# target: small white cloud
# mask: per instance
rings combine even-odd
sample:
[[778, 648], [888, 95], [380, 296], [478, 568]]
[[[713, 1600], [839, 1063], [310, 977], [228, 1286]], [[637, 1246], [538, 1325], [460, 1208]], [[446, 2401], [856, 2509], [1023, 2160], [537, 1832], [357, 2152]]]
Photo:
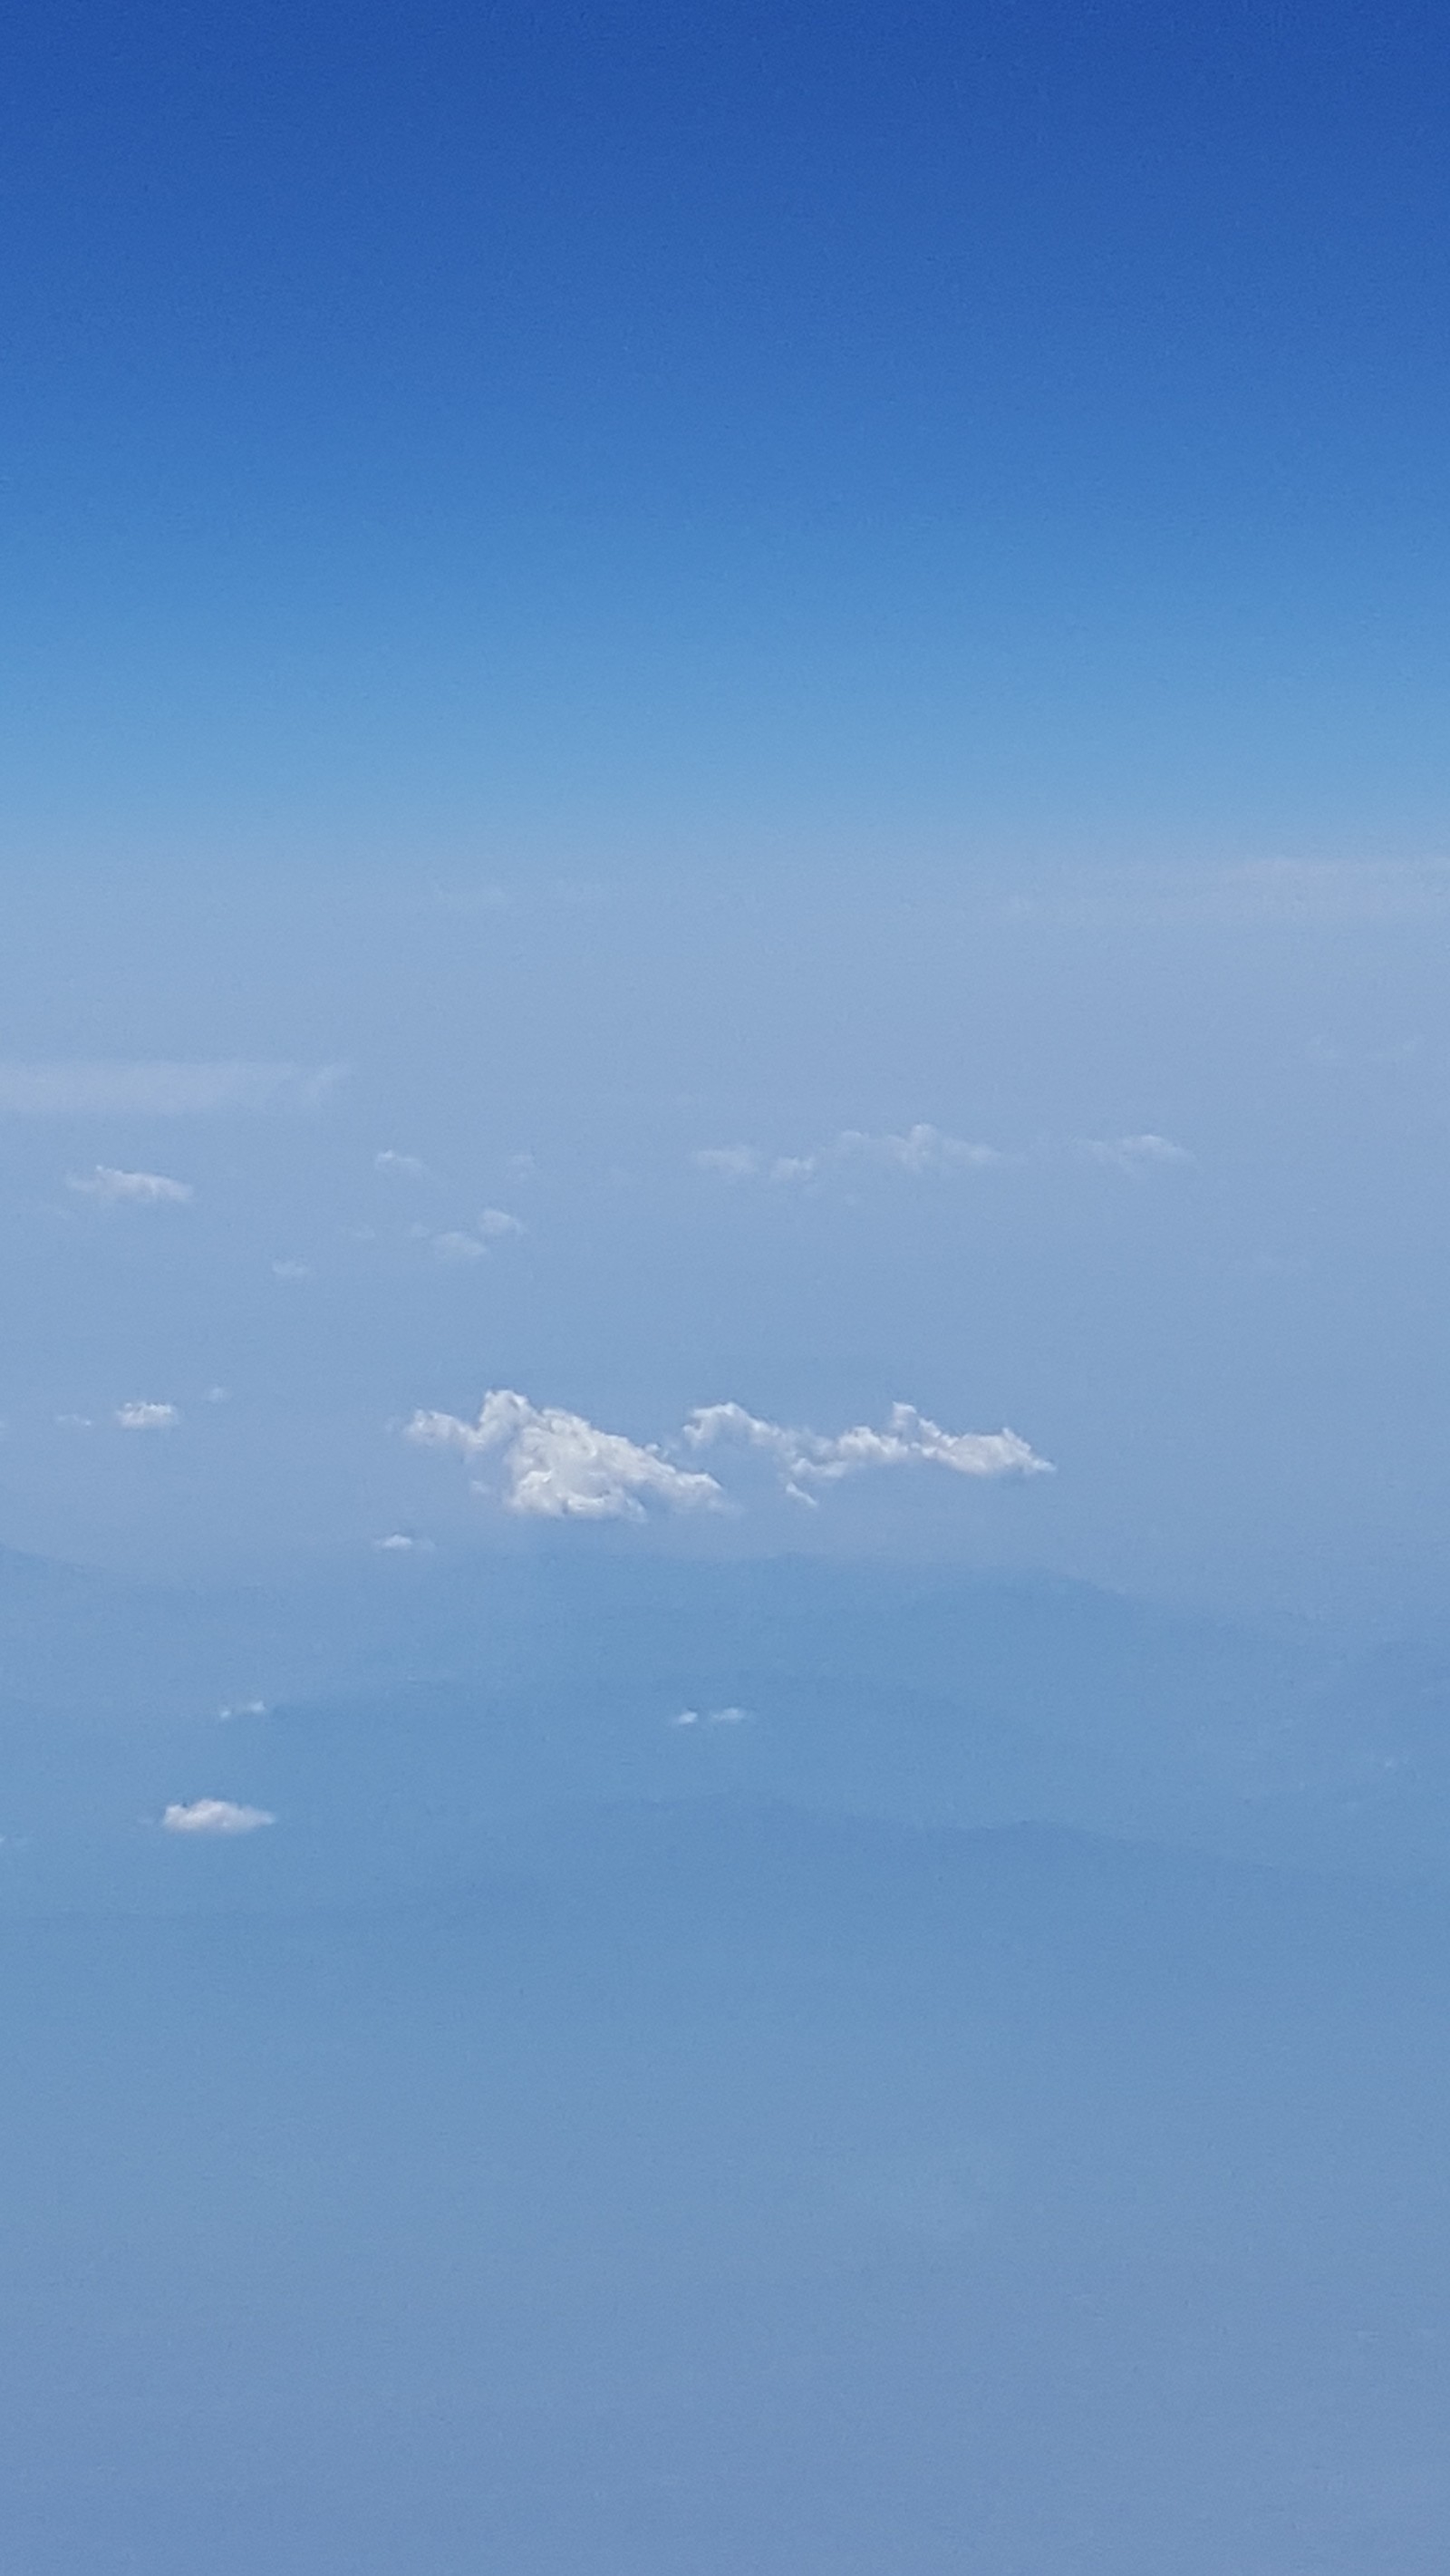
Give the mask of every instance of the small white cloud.
[[451, 1230], [428, 1237], [435, 1255], [441, 1260], [455, 1264], [476, 1262], [488, 1258], [488, 1246], [479, 1236], [458, 1230]]
[[700, 1712], [693, 1709], [684, 1709], [670, 1719], [669, 1723], [675, 1728], [689, 1728], [697, 1726], [701, 1723]]
[[272, 1275], [280, 1281], [295, 1284], [309, 1281], [313, 1275], [311, 1266], [295, 1259], [279, 1259], [272, 1262], [271, 1267]]
[[477, 1232], [486, 1241], [498, 1241], [511, 1236], [522, 1235], [526, 1230], [521, 1220], [507, 1211], [494, 1207], [486, 1207], [477, 1219]]
[[63, 1412], [54, 1416], [57, 1426], [72, 1430], [87, 1430], [94, 1427], [93, 1419], [78, 1412]]
[[264, 1716], [267, 1712], [267, 1704], [260, 1697], [242, 1702], [222, 1706], [217, 1713], [219, 1721], [225, 1722], [248, 1717]]
[[676, 1728], [735, 1726], [750, 1722], [751, 1712], [740, 1706], [730, 1705], [704, 1712], [693, 1709], [682, 1710], [667, 1722]]
[[113, 1416], [117, 1426], [128, 1431], [168, 1431], [178, 1426], [182, 1418], [178, 1408], [170, 1402], [134, 1401], [121, 1405]]
[[205, 1389], [204, 1401], [210, 1405], [219, 1405], [230, 1401], [230, 1391], [224, 1385], [216, 1384]]
[[756, 1148], [746, 1145], [698, 1150], [692, 1158], [697, 1167], [735, 1181], [761, 1177], [783, 1186], [803, 1184], [855, 1165], [898, 1171], [917, 1177], [1000, 1167], [1010, 1158], [991, 1145], [956, 1137], [924, 1121], [901, 1133], [846, 1129], [828, 1142], [803, 1153], [766, 1157]]
[[162, 1829], [174, 1835], [241, 1836], [275, 1824], [275, 1814], [261, 1808], [214, 1797], [203, 1797], [187, 1803], [173, 1802], [167, 1806], [161, 1819]]
[[394, 1532], [376, 1539], [371, 1543], [376, 1552], [395, 1554], [427, 1553], [432, 1551], [433, 1542], [401, 1532]]
[[1186, 1148], [1157, 1133], [1147, 1132], [1113, 1139], [1088, 1140], [1084, 1149], [1090, 1159], [1134, 1177], [1143, 1177], [1152, 1171], [1188, 1165], [1194, 1159]]
[[89, 1175], [69, 1175], [67, 1185], [73, 1192], [91, 1197], [103, 1204], [157, 1205], [190, 1203], [194, 1195], [192, 1186], [168, 1176], [141, 1171], [127, 1171], [98, 1164]]
[[557, 1408], [538, 1408], [513, 1390], [499, 1389], [486, 1394], [475, 1423], [438, 1411], [418, 1411], [407, 1425], [405, 1436], [422, 1445], [458, 1448], [468, 1458], [499, 1454], [505, 1507], [516, 1515], [553, 1518], [643, 1519], [646, 1502], [681, 1511], [722, 1508], [724, 1497], [712, 1475], [679, 1469], [658, 1449], [600, 1429], [580, 1415]]
[[766, 1454], [774, 1460], [790, 1494], [802, 1501], [812, 1501], [811, 1486], [833, 1484], [864, 1470], [915, 1463], [937, 1464], [971, 1477], [990, 1478], [1051, 1472], [1048, 1462], [1038, 1457], [1021, 1437], [1007, 1428], [993, 1433], [950, 1433], [903, 1402], [893, 1405], [884, 1431], [861, 1424], [835, 1436], [782, 1425], [754, 1416], [737, 1403], [726, 1403], [697, 1409], [685, 1424], [685, 1446], [696, 1452], [723, 1444]]
[[414, 1155], [385, 1148], [374, 1155], [374, 1167], [378, 1172], [400, 1178], [427, 1181], [434, 1177], [428, 1165], [420, 1158]]
[[216, 1062], [73, 1060], [0, 1064], [0, 1114], [31, 1116], [187, 1116], [239, 1111], [304, 1109], [320, 1107], [346, 1077], [346, 1067], [240, 1061]]

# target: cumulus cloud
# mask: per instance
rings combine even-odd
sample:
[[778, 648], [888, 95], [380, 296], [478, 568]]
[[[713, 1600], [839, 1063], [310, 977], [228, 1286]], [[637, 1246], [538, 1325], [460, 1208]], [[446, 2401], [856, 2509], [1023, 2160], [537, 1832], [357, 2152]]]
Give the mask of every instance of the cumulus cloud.
[[789, 1492], [798, 1500], [814, 1501], [811, 1486], [829, 1485], [866, 1470], [917, 1463], [934, 1464], [977, 1479], [1053, 1472], [1019, 1435], [1007, 1428], [993, 1433], [949, 1433], [905, 1402], [893, 1405], [884, 1430], [861, 1424], [835, 1435], [780, 1424], [754, 1416], [734, 1402], [696, 1409], [687, 1421], [682, 1438], [692, 1453], [724, 1445], [765, 1454], [775, 1462]]
[[246, 1835], [277, 1822], [274, 1814], [262, 1808], [213, 1797], [202, 1797], [187, 1803], [173, 1802], [167, 1806], [161, 1819], [162, 1829], [173, 1834], [199, 1836], [233, 1836]]
[[906, 1403], [893, 1406], [884, 1430], [860, 1424], [836, 1435], [782, 1425], [754, 1416], [736, 1402], [696, 1409], [674, 1442], [643, 1445], [598, 1428], [580, 1414], [538, 1406], [512, 1390], [489, 1391], [475, 1423], [442, 1411], [417, 1411], [405, 1427], [405, 1436], [418, 1445], [458, 1449], [466, 1458], [499, 1457], [506, 1509], [526, 1516], [641, 1519], [648, 1503], [676, 1511], [729, 1508], [719, 1478], [675, 1463], [708, 1450], [763, 1455], [770, 1460], [789, 1494], [806, 1503], [818, 1499], [812, 1490], [873, 1468], [930, 1463], [978, 1479], [1053, 1472], [1013, 1431], [950, 1433]]
[[97, 1164], [90, 1174], [68, 1176], [68, 1187], [74, 1192], [91, 1197], [104, 1204], [132, 1204], [137, 1205], [186, 1204], [195, 1196], [191, 1185], [167, 1176], [143, 1171], [127, 1171]]
[[1157, 1133], [1147, 1132], [1110, 1139], [1088, 1140], [1084, 1148], [1090, 1159], [1134, 1177], [1144, 1177], [1152, 1171], [1190, 1164], [1193, 1158], [1186, 1148]]
[[750, 1145], [699, 1149], [692, 1157], [696, 1167], [733, 1181], [763, 1178], [779, 1185], [802, 1184], [855, 1165], [902, 1172], [917, 1177], [987, 1169], [1003, 1165], [1009, 1158], [992, 1145], [956, 1137], [925, 1121], [899, 1133], [845, 1129], [829, 1142], [799, 1154], [769, 1157]]
[[170, 1430], [178, 1426], [181, 1420], [180, 1412], [174, 1404], [167, 1402], [133, 1401], [121, 1405], [113, 1416], [117, 1426], [128, 1431]]
[[721, 1508], [724, 1499], [717, 1481], [707, 1473], [686, 1471], [670, 1462], [660, 1449], [596, 1427], [581, 1415], [558, 1408], [539, 1408], [511, 1389], [487, 1392], [475, 1423], [440, 1411], [418, 1411], [406, 1426], [406, 1436], [419, 1445], [455, 1448], [471, 1459], [498, 1456], [507, 1510], [532, 1517], [640, 1520], [648, 1502], [673, 1512]]
[[28, 1116], [187, 1116], [232, 1111], [304, 1109], [320, 1106], [345, 1078], [347, 1068], [238, 1060], [218, 1062], [71, 1060], [0, 1064], [0, 1114]]

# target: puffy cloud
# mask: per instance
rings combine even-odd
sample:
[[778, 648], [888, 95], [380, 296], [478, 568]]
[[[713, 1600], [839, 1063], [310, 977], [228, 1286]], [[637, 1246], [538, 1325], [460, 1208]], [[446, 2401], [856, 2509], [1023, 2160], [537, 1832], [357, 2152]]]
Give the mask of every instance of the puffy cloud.
[[1019, 1435], [1007, 1429], [992, 1433], [950, 1433], [907, 1404], [894, 1405], [884, 1430], [861, 1425], [833, 1435], [778, 1424], [752, 1415], [736, 1402], [696, 1409], [675, 1442], [643, 1445], [598, 1428], [580, 1414], [539, 1406], [507, 1389], [488, 1392], [475, 1423], [442, 1411], [416, 1411], [404, 1434], [418, 1445], [458, 1449], [467, 1458], [499, 1455], [506, 1508], [524, 1516], [641, 1519], [647, 1502], [673, 1510], [728, 1509], [725, 1492], [715, 1475], [678, 1466], [668, 1451], [696, 1455], [713, 1448], [768, 1456], [792, 1497], [814, 1502], [812, 1487], [828, 1486], [868, 1469], [916, 1463], [938, 1464], [965, 1476], [988, 1478], [1053, 1472]]
[[182, 1204], [190, 1202], [194, 1194], [191, 1185], [163, 1175], [139, 1171], [126, 1171], [97, 1164], [91, 1174], [68, 1176], [68, 1187], [74, 1192], [92, 1197], [104, 1204], [133, 1204], [137, 1205]]
[[1036, 1455], [1025, 1440], [1007, 1428], [995, 1433], [949, 1433], [907, 1403], [893, 1405], [884, 1431], [860, 1424], [834, 1436], [782, 1425], [752, 1415], [736, 1402], [696, 1409], [685, 1426], [684, 1443], [695, 1452], [725, 1444], [770, 1456], [794, 1498], [811, 1501], [810, 1486], [832, 1484], [869, 1469], [917, 1463], [935, 1464], [976, 1479], [1052, 1472], [1049, 1463]]
[[128, 1431], [170, 1430], [178, 1426], [181, 1420], [180, 1412], [174, 1404], [166, 1402], [133, 1401], [119, 1406], [114, 1417], [117, 1426]]
[[173, 1802], [167, 1806], [161, 1819], [162, 1829], [173, 1834], [200, 1836], [233, 1836], [246, 1835], [277, 1822], [274, 1814], [262, 1808], [213, 1797], [202, 1797], [187, 1803]]
[[183, 1116], [242, 1110], [306, 1109], [320, 1106], [345, 1078], [346, 1068], [335, 1065], [316, 1067], [239, 1060], [219, 1062], [72, 1060], [0, 1064], [0, 1114], [35, 1116]]
[[679, 1469], [658, 1449], [600, 1429], [580, 1415], [558, 1408], [538, 1408], [513, 1390], [501, 1389], [486, 1393], [476, 1423], [439, 1411], [417, 1411], [406, 1427], [406, 1436], [420, 1445], [456, 1448], [469, 1458], [499, 1455], [506, 1508], [520, 1516], [641, 1520], [647, 1502], [678, 1511], [721, 1508], [724, 1496], [712, 1475]]
[[953, 1136], [924, 1121], [901, 1133], [844, 1129], [831, 1141], [802, 1154], [768, 1157], [749, 1145], [701, 1149], [692, 1158], [697, 1167], [733, 1181], [764, 1177], [779, 1185], [806, 1183], [835, 1170], [864, 1165], [921, 1176], [998, 1167], [1010, 1159], [995, 1147]]
[[1119, 1170], [1133, 1177], [1142, 1177], [1154, 1170], [1187, 1165], [1194, 1159], [1186, 1148], [1157, 1133], [1148, 1132], [1112, 1139], [1088, 1140], [1084, 1149], [1090, 1159]]

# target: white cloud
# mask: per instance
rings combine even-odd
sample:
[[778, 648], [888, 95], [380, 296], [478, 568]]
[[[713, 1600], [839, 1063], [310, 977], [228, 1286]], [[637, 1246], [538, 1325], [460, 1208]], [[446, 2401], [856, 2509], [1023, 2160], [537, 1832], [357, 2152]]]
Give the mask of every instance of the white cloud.
[[836, 1436], [785, 1426], [754, 1416], [737, 1403], [726, 1403], [695, 1410], [684, 1427], [684, 1442], [693, 1453], [723, 1444], [768, 1455], [775, 1463], [790, 1493], [797, 1499], [812, 1501], [811, 1485], [829, 1485], [868, 1469], [917, 1463], [937, 1464], [968, 1477], [985, 1478], [1053, 1472], [1019, 1435], [1007, 1429], [992, 1433], [949, 1433], [907, 1403], [893, 1405], [884, 1431], [860, 1424]]
[[346, 1068], [335, 1065], [316, 1067], [239, 1060], [220, 1062], [75, 1060], [0, 1064], [0, 1114], [72, 1117], [80, 1115], [170, 1117], [234, 1111], [305, 1109], [320, 1106], [345, 1078]]
[[803, 1184], [830, 1172], [864, 1164], [919, 1177], [993, 1168], [1010, 1159], [995, 1147], [953, 1136], [926, 1122], [919, 1122], [906, 1131], [874, 1133], [855, 1129], [842, 1130], [833, 1140], [801, 1154], [769, 1158], [750, 1145], [700, 1149], [691, 1157], [697, 1167], [735, 1181], [764, 1177], [779, 1185]]
[[419, 1539], [402, 1532], [394, 1532], [376, 1539], [372, 1543], [375, 1552], [398, 1554], [420, 1552], [427, 1553], [432, 1551], [432, 1542], [425, 1539]]
[[264, 1716], [267, 1712], [267, 1703], [258, 1697], [246, 1701], [222, 1706], [217, 1713], [219, 1720], [224, 1722], [243, 1718]]
[[454, 1263], [479, 1261], [488, 1258], [488, 1245], [478, 1237], [460, 1230], [451, 1230], [427, 1237], [436, 1256], [441, 1260]]
[[751, 1713], [742, 1707], [731, 1705], [705, 1712], [693, 1709], [682, 1710], [668, 1722], [675, 1728], [690, 1728], [698, 1726], [733, 1726], [749, 1722]]
[[276, 1823], [275, 1814], [261, 1808], [212, 1797], [203, 1797], [187, 1803], [173, 1802], [167, 1806], [161, 1820], [162, 1829], [173, 1834], [223, 1836], [245, 1835]]
[[522, 1235], [526, 1230], [521, 1220], [507, 1211], [494, 1207], [486, 1207], [477, 1218], [477, 1232], [486, 1241], [497, 1241], [511, 1236]]
[[728, 1449], [767, 1455], [793, 1498], [813, 1503], [812, 1487], [830, 1486], [867, 1469], [917, 1463], [937, 1464], [962, 1475], [983, 1479], [1053, 1472], [1013, 1431], [950, 1433], [906, 1403], [893, 1406], [885, 1429], [859, 1425], [835, 1436], [767, 1421], [732, 1402], [696, 1409], [674, 1443], [642, 1445], [596, 1427], [583, 1416], [555, 1408], [539, 1408], [511, 1389], [488, 1392], [475, 1423], [441, 1411], [417, 1411], [405, 1427], [405, 1436], [419, 1445], [457, 1449], [467, 1458], [499, 1454], [506, 1509], [525, 1516], [642, 1519], [647, 1500], [677, 1511], [730, 1508], [716, 1476], [680, 1467], [668, 1453]]
[[117, 1426], [128, 1431], [170, 1430], [178, 1426], [181, 1420], [180, 1412], [174, 1404], [166, 1402], [133, 1401], [119, 1406], [114, 1417]]
[[498, 1453], [503, 1477], [505, 1507], [519, 1516], [641, 1520], [647, 1501], [671, 1510], [719, 1509], [723, 1503], [721, 1488], [710, 1474], [681, 1470], [656, 1448], [598, 1428], [580, 1415], [558, 1408], [538, 1408], [513, 1390], [501, 1389], [486, 1393], [476, 1423], [443, 1412], [419, 1410], [406, 1426], [406, 1436], [418, 1444], [457, 1448], [470, 1459]]
[[69, 1175], [67, 1185], [74, 1192], [92, 1197], [104, 1204], [126, 1204], [147, 1205], [189, 1203], [195, 1195], [191, 1185], [163, 1175], [138, 1171], [126, 1171], [98, 1164], [89, 1175]]
[[374, 1167], [378, 1172], [400, 1178], [419, 1180], [430, 1180], [434, 1177], [428, 1165], [420, 1158], [414, 1155], [385, 1148], [374, 1155]]
[[1090, 1159], [1119, 1170], [1133, 1177], [1144, 1177], [1151, 1171], [1190, 1164], [1193, 1158], [1186, 1148], [1157, 1133], [1148, 1132], [1111, 1139], [1088, 1140], [1084, 1149]]

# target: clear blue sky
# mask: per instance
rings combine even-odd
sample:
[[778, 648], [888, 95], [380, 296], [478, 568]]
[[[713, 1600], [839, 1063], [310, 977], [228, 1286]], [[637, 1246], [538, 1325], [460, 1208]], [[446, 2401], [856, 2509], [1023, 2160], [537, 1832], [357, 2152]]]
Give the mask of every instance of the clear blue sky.
[[[1060, 1472], [1007, 1490], [914, 1470], [818, 1495], [810, 1543], [984, 1555], [1229, 1601], [1433, 1598], [1450, 1529], [1442, 1393], [1446, 675], [1444, 13], [1412, 10], [422, 8], [14, 11], [7, 34], [6, 1061], [340, 1066], [332, 1087], [159, 1117], [154, 1093], [10, 1089], [0, 1152], [16, 1245], [6, 1295], [2, 1534], [14, 1544], [154, 1560], [498, 1532], [460, 1457], [407, 1451], [396, 1428], [421, 1407], [469, 1418], [490, 1384], [657, 1443], [715, 1401], [832, 1437], [904, 1400], [952, 1432], [1012, 1427]], [[191, 1201], [107, 1201], [96, 1168], [182, 1182]], [[808, 1526], [774, 1497], [730, 1542], [778, 1546]], [[176, 1438], [118, 1436], [133, 1402], [175, 1404]], [[747, 1147], [751, 1171], [693, 1160]]]

